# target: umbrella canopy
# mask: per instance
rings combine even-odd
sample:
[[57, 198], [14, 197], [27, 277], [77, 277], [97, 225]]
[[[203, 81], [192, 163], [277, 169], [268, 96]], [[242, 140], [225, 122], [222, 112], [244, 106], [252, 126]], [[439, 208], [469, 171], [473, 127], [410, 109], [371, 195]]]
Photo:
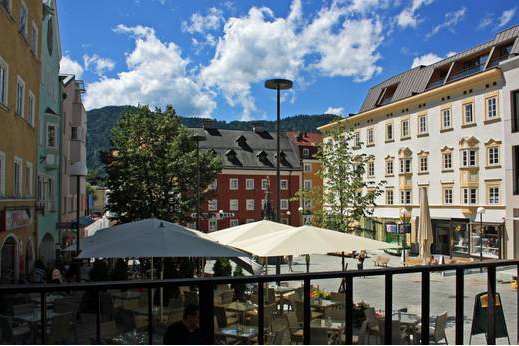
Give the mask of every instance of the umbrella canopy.
[[319, 228], [308, 225], [296, 228], [286, 229], [268, 234], [233, 243], [234, 247], [258, 256], [263, 257], [308, 254], [323, 254], [333, 252], [351, 252], [355, 250], [372, 250], [394, 248], [396, 245], [350, 234]]
[[242, 257], [246, 254], [208, 239], [204, 234], [173, 223], [157, 219], [146, 219], [138, 221], [122, 224], [98, 231], [94, 236], [82, 239], [82, 251], [77, 258], [100, 258], [151, 257]]
[[247, 240], [258, 236], [267, 235], [276, 232], [289, 229], [293, 229], [294, 227], [288, 225], [266, 220], [259, 221], [241, 225], [210, 233], [207, 235], [212, 239], [222, 244], [234, 246], [234, 243]]
[[422, 188], [420, 192], [420, 214], [419, 221], [418, 236], [419, 250], [420, 256], [424, 261], [428, 259], [431, 255], [430, 248], [433, 242], [432, 225], [430, 215], [427, 192], [427, 188]]

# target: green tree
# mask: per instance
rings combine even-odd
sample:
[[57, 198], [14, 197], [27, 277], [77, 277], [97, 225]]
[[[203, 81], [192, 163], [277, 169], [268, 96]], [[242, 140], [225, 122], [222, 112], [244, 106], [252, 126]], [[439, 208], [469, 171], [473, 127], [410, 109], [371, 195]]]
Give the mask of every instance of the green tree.
[[[309, 201], [311, 206], [311, 215], [312, 215], [311, 221], [310, 225], [323, 228], [327, 226], [325, 219], [325, 212], [323, 206], [323, 190], [322, 186], [314, 186], [310, 189], [301, 189], [296, 192], [295, 197], [291, 198], [291, 201], [302, 201], [303, 205], [305, 205], [305, 201]], [[310, 211], [304, 208], [303, 213], [308, 213]]]
[[376, 198], [382, 194], [382, 187], [386, 181], [377, 182], [366, 180], [366, 166], [373, 157], [357, 153], [355, 146], [355, 135], [351, 128], [346, 128], [338, 119], [332, 128], [327, 134], [328, 138], [321, 143], [317, 154], [320, 164], [320, 169], [317, 173], [323, 180], [324, 189], [322, 190], [323, 214], [323, 222], [328, 228], [343, 232], [351, 232], [355, 222], [359, 222], [362, 218], [372, 216]]
[[[116, 215], [114, 219], [122, 223], [146, 218], [155, 217], [173, 222], [184, 223], [192, 221], [191, 214], [196, 208], [197, 181], [193, 177], [197, 176], [196, 143], [192, 138], [192, 131], [182, 126], [181, 121], [170, 105], [163, 113], [159, 108], [152, 112], [147, 106], [138, 108], [132, 108], [122, 115], [116, 127], [112, 128], [111, 143], [115, 149], [112, 153], [104, 151], [101, 156], [107, 174], [106, 186], [109, 190], [109, 202], [107, 208]], [[211, 192], [207, 188], [221, 170], [222, 164], [217, 156], [207, 151], [200, 151], [200, 183], [201, 201], [206, 200]]]

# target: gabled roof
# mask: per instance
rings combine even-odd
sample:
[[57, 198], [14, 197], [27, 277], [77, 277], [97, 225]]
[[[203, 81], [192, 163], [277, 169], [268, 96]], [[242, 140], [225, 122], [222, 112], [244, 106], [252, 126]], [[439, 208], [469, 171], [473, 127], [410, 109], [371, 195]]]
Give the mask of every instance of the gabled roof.
[[[202, 135], [206, 137], [205, 141], [200, 142], [200, 148], [203, 150], [212, 150], [222, 158], [224, 168], [264, 170], [273, 170], [276, 162], [276, 133], [264, 131], [250, 131], [204, 128], [190, 128], [194, 133]], [[286, 133], [280, 133], [280, 152], [284, 153], [280, 157], [280, 166], [281, 170], [300, 170], [300, 160], [297, 147], [289, 138]], [[237, 142], [246, 142], [247, 146], [237, 145]]]
[[320, 133], [314, 133], [304, 132], [289, 131], [287, 134], [293, 142], [297, 144], [297, 145], [306, 146], [316, 146], [322, 141], [323, 137], [324, 136]]

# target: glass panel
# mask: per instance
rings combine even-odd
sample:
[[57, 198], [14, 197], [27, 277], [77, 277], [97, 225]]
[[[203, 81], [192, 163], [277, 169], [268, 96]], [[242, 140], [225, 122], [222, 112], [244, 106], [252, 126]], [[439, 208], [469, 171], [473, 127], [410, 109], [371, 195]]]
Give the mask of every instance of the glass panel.
[[[345, 306], [345, 283], [340, 279], [327, 279], [325, 280], [313, 280], [311, 283], [311, 305], [310, 344], [345, 344], [346, 315]], [[340, 270], [342, 265], [340, 256], [312, 256], [312, 260], [321, 265], [326, 264], [327, 269], [319, 269], [322, 270]], [[344, 262], [350, 262], [348, 257]]]

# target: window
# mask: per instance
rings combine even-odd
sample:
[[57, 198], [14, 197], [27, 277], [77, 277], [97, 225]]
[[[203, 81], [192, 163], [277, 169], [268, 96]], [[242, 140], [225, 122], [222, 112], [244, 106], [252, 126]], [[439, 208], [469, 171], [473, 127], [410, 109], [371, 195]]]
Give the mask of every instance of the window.
[[312, 165], [309, 163], [305, 163], [304, 166], [304, 172], [308, 173], [312, 172]]
[[368, 177], [374, 177], [375, 173], [374, 174], [375, 170], [374, 163], [373, 161], [369, 161], [368, 163], [367, 161], [367, 173]]
[[303, 149], [303, 157], [308, 158], [310, 155], [310, 153], [309, 149]]
[[288, 180], [282, 179], [284, 180], [280, 180], [280, 189], [283, 190], [287, 190], [288, 188]]
[[361, 146], [361, 142], [360, 131], [356, 131], [354, 134], [354, 136], [355, 146], [357, 147]]
[[1, 152], [0, 153], [0, 198], [5, 196], [5, 189], [6, 171], [6, 158], [5, 153]]
[[0, 55], [0, 104], [2, 104], [6, 106], [8, 105], [8, 96], [9, 76], [8, 78], [9, 72], [8, 74], [9, 69], [7, 64]]
[[230, 211], [237, 211], [239, 210], [239, 206], [238, 199], [230, 199], [229, 203], [229, 207]]
[[513, 194], [515, 195], [519, 195], [519, 146], [517, 145], [512, 147], [512, 157], [513, 165], [512, 163], [513, 187]]
[[49, 19], [47, 26], [47, 45], [48, 51], [50, 56], [52, 56], [54, 40], [53, 39], [53, 20], [51, 19]]
[[451, 114], [451, 110], [449, 109], [444, 109], [442, 110], [441, 111], [441, 128], [444, 129], [449, 129], [452, 127]]
[[368, 128], [367, 131], [367, 144], [370, 145], [374, 144], [374, 129], [372, 128]]
[[48, 200], [47, 198], [48, 206], [48, 210], [53, 211], [55, 211], [54, 195], [55, 187], [55, 181], [53, 177], [48, 177], [47, 180], [47, 192]]
[[488, 203], [491, 204], [499, 204], [500, 202], [500, 190], [499, 186], [492, 186], [488, 188]]
[[31, 53], [35, 56], [37, 56], [38, 38], [38, 30], [34, 22], [32, 22], [31, 29], [31, 45], [30, 43], [31, 49]]
[[22, 191], [22, 173], [23, 175], [22, 168], [22, 160], [19, 158], [15, 157], [14, 162], [14, 172], [13, 176], [14, 180], [14, 193], [17, 198], [21, 197]]
[[289, 205], [288, 200], [289, 199], [281, 199], [280, 202], [280, 209], [285, 210], [287, 210]]
[[473, 149], [465, 149], [461, 151], [462, 153], [462, 167], [473, 167], [477, 166], [477, 150]]
[[261, 199], [261, 210], [264, 210], [266, 205], [266, 201], [265, 199]]
[[428, 157], [426, 156], [422, 156], [424, 157], [420, 157], [420, 172], [423, 173], [428, 172]]
[[410, 190], [401, 190], [400, 193], [400, 200], [401, 204], [411, 204], [412, 201], [411, 194], [412, 191]]
[[54, 148], [56, 147], [56, 126], [52, 125], [47, 125], [47, 147]]
[[390, 176], [394, 174], [393, 164], [393, 160], [392, 159], [388, 159], [387, 161], [386, 159], [386, 176]]
[[488, 120], [490, 119], [494, 119], [498, 117], [497, 106], [497, 96], [492, 96], [487, 98], [486, 99], [486, 115]]
[[[41, 175], [38, 175], [37, 182], [37, 200], [40, 201], [44, 201], [45, 199], [45, 177]], [[68, 208], [69, 211], [73, 210], [71, 209], [73, 208]]]
[[444, 188], [443, 193], [443, 203], [446, 204], [452, 204], [453, 202], [453, 189], [449, 187], [450, 188]]
[[463, 198], [463, 204], [468, 205], [473, 205], [477, 204], [477, 199], [478, 189], [476, 188], [463, 188], [462, 192]]
[[386, 141], [393, 141], [394, 137], [393, 136], [393, 124], [386, 124]]
[[33, 128], [34, 126], [35, 106], [35, 97], [33, 93], [29, 90], [28, 104], [28, 108], [27, 121]]
[[238, 179], [236, 178], [231, 178], [230, 181], [230, 190], [238, 190]]
[[393, 205], [394, 203], [394, 191], [392, 190], [386, 190], [386, 204], [389, 205]]
[[246, 219], [246, 223], [251, 223], [255, 222], [255, 219]]
[[406, 138], [410, 136], [409, 127], [409, 119], [406, 119], [401, 121], [401, 136], [402, 138]]
[[512, 92], [511, 99], [512, 103], [511, 107], [512, 111], [512, 132], [518, 132], [519, 130], [519, 90], [517, 90]]
[[312, 200], [308, 199], [304, 199], [303, 202], [304, 209], [309, 210], [312, 208]]
[[217, 180], [215, 179], [213, 183], [212, 183], [207, 187], [211, 190], [216, 190], [217, 188]]
[[304, 180], [304, 190], [308, 190], [307, 191], [311, 189], [312, 187], [312, 181], [310, 180]]
[[268, 190], [269, 186], [269, 182], [268, 179], [263, 179], [261, 180], [262, 184], [262, 190]]
[[22, 1], [21, 0], [20, 7], [20, 14], [19, 31], [26, 39], [27, 37], [28, 15], [28, 12], [26, 4]]
[[217, 231], [217, 220], [213, 219], [212, 219], [208, 221], [208, 230], [211, 232]]
[[489, 147], [487, 150], [487, 155], [488, 165], [491, 166], [499, 165], [499, 147], [495, 146], [496, 147]]
[[448, 169], [452, 169], [452, 154], [450, 153], [443, 153], [442, 156], [443, 169], [445, 170]]
[[239, 225], [239, 220], [237, 219], [231, 219], [230, 222], [230, 227], [234, 227]]
[[12, 0], [4, 0], [0, 1], [0, 6], [3, 6], [6, 11], [10, 14], [12, 13]]
[[474, 117], [473, 108], [473, 103], [471, 102], [469, 103], [467, 103], [463, 104], [463, 119], [464, 125], [467, 125], [472, 124], [475, 122]]
[[418, 118], [418, 132], [419, 134], [423, 134], [427, 133], [428, 129], [427, 128], [427, 115], [420, 115]]
[[254, 190], [254, 179], [246, 179], [246, 190]]
[[32, 163], [28, 162], [26, 162], [26, 170], [25, 177], [26, 181], [25, 182], [26, 190], [26, 194], [28, 197], [32, 197], [33, 191], [33, 168]]
[[216, 211], [218, 207], [217, 206], [217, 200], [215, 199], [211, 199], [213, 200], [208, 200], [208, 210], [211, 211]]
[[78, 128], [76, 127], [71, 127], [71, 140], [77, 140], [78, 138]]
[[19, 77], [17, 79], [16, 98], [16, 102], [15, 113], [17, 116], [24, 117], [24, 102], [25, 84], [23, 80]]
[[400, 159], [400, 173], [411, 173], [411, 159]]
[[246, 202], [246, 210], [249, 211], [253, 211], [255, 208], [255, 203], [254, 199], [247, 199]]

